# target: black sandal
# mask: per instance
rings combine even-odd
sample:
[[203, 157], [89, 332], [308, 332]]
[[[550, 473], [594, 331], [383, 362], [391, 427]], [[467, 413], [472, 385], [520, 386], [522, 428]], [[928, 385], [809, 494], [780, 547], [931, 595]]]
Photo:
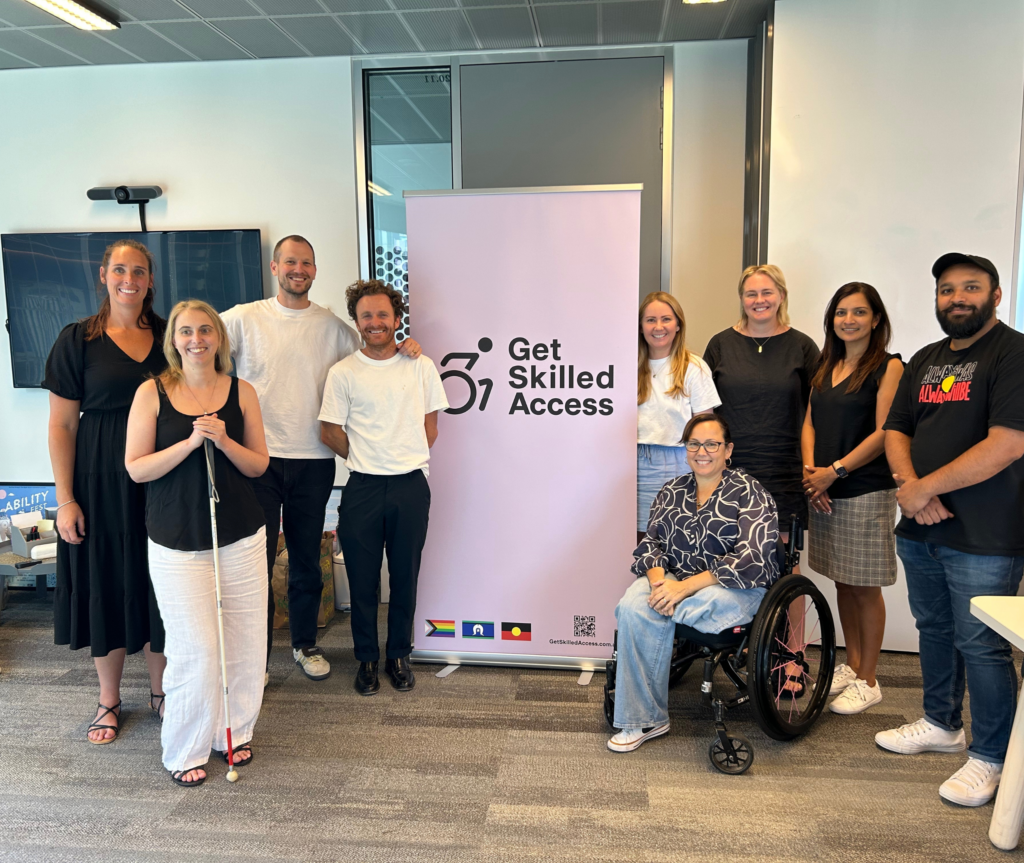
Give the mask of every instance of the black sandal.
[[[234, 757], [240, 752], [245, 752], [249, 753], [249, 758], [240, 761], [235, 760], [233, 766], [238, 767], [245, 766], [251, 763], [254, 758], [250, 744], [246, 743], [239, 746], [233, 750]], [[227, 751], [212, 750], [213, 754], [224, 760], [225, 763], [228, 763]]]
[[[154, 713], [156, 713], [161, 722], [163, 721], [163, 717], [160, 712], [164, 705], [166, 694], [157, 695], [151, 691], [150, 694], [150, 706]], [[154, 703], [159, 700], [159, 704]]]
[[[120, 700], [117, 704], [112, 707], [107, 707], [99, 703], [97, 708], [101, 708], [105, 711], [97, 717], [87, 730], [87, 738], [89, 742], [95, 745], [103, 745], [111, 743], [117, 738], [119, 731], [119, 724], [120, 714], [114, 712], [119, 710], [121, 706]], [[105, 737], [98, 740], [94, 740], [88, 737], [89, 732], [100, 729], [110, 729], [114, 731], [114, 736], [109, 738]], [[117, 721], [115, 725], [110, 725], [98, 722], [109, 714], [114, 716]]]
[[181, 787], [190, 788], [197, 787], [205, 782], [207, 776], [191, 781], [184, 780], [182, 777], [193, 770], [202, 769], [205, 771], [205, 765], [201, 766], [177, 771], [168, 771], [170, 777], [175, 784]]

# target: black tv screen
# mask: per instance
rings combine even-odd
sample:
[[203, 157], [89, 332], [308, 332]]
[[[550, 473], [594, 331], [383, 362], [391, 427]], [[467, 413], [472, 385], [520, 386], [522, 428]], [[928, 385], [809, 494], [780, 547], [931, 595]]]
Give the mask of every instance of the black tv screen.
[[38, 387], [43, 379], [46, 358], [60, 330], [68, 324], [97, 312], [102, 295], [97, 291], [99, 267], [106, 248], [115, 240], [127, 237], [144, 243], [154, 255], [154, 310], [163, 318], [179, 300], [190, 298], [205, 300], [218, 311], [263, 298], [262, 249], [259, 229], [241, 230], [120, 232], [0, 235], [14, 387]]

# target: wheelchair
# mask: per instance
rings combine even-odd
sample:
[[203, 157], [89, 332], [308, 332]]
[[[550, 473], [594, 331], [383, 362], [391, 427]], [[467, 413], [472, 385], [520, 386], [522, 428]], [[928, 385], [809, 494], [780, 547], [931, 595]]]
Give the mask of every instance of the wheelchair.
[[[669, 688], [678, 683], [696, 660], [703, 660], [702, 695], [711, 708], [717, 733], [708, 748], [711, 764], [722, 773], [737, 775], [746, 772], [754, 761], [754, 748], [745, 736], [727, 731], [724, 720], [725, 711], [750, 702], [757, 724], [769, 738], [787, 742], [808, 732], [825, 707], [831, 685], [835, 659], [835, 631], [831, 611], [823, 595], [807, 577], [793, 573], [803, 546], [803, 533], [797, 516], [792, 517], [788, 543], [780, 541], [776, 552], [782, 576], [765, 594], [753, 621], [713, 635], [677, 623], [670, 668]], [[613, 727], [617, 650], [616, 630], [612, 659], [607, 662], [604, 692], [604, 713], [609, 726]], [[736, 691], [730, 698], [716, 692], [714, 675], [720, 667]]]

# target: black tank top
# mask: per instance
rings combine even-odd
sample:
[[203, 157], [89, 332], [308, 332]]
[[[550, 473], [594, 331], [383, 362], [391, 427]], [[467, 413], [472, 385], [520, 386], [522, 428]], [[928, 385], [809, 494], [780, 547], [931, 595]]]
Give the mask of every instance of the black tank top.
[[[188, 455], [182, 463], [162, 477], [147, 483], [146, 525], [149, 537], [160, 546], [183, 551], [199, 551], [212, 549], [212, 537], [206, 464], [203, 446]], [[222, 452], [214, 447], [215, 482], [220, 501], [216, 507], [219, 546], [223, 547], [256, 533], [265, 522], [264, 515], [249, 481]], [[161, 451], [191, 436], [195, 417], [178, 412], [170, 402], [161, 384], [157, 381], [160, 402], [156, 434], [156, 451]], [[225, 422], [228, 437], [241, 444], [244, 438], [244, 419], [239, 402], [237, 379], [232, 378], [227, 403], [215, 413]]]

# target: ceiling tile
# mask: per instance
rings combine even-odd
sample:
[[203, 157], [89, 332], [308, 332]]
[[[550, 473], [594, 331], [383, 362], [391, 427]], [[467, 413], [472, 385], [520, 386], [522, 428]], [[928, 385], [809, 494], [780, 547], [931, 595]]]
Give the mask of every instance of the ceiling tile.
[[717, 40], [730, 9], [729, 4], [715, 4], [685, 5], [681, 3], [671, 3], [664, 41], [711, 40]]
[[96, 32], [86, 32], [68, 25], [63, 27], [39, 28], [32, 31], [34, 35], [48, 42], [73, 53], [94, 64], [136, 63], [138, 60], [118, 47], [111, 41], [107, 41]]
[[461, 5], [466, 8], [485, 7], [527, 6], [527, 0], [461, 0]]
[[665, 4], [660, 0], [634, 0], [634, 2], [607, 2], [600, 4], [602, 44], [623, 44], [658, 41]]
[[293, 57], [309, 56], [308, 54], [278, 28], [269, 19], [235, 19], [215, 21], [216, 26], [229, 37], [260, 58]]
[[737, 8], [727, 26], [724, 38], [748, 38], [754, 36], [758, 27], [766, 18], [769, 4], [768, 0], [749, 0]]
[[234, 45], [205, 23], [199, 22], [185, 22], [181, 23], [157, 23], [150, 26], [182, 48], [203, 60], [245, 59], [250, 56]]
[[378, 14], [380, 13], [340, 17], [339, 21], [369, 53], [396, 53], [415, 52], [419, 50], [415, 42], [394, 13]]
[[169, 62], [190, 60], [194, 59], [142, 24], [138, 23], [123, 24], [120, 30], [109, 33], [106, 37], [112, 42], [123, 47], [150, 62]]
[[390, 0], [398, 11], [413, 10], [427, 10], [453, 8], [459, 8], [459, 3], [455, 0]]
[[387, 11], [391, 9], [386, 0], [321, 0], [330, 11], [340, 13], [354, 13], [374, 11]]
[[26, 61], [0, 50], [0, 70], [7, 69], [35, 68], [32, 64]]
[[598, 45], [597, 4], [590, 3], [582, 4], [550, 5], [534, 7], [542, 42], [545, 47], [584, 45]]
[[0, 50], [6, 51], [16, 56], [42, 66], [57, 66], [82, 65], [83, 61], [72, 56], [64, 51], [49, 45], [37, 39], [25, 32], [13, 30], [0, 30]]
[[467, 9], [466, 13], [483, 47], [489, 49], [507, 49], [537, 47], [537, 42], [530, 14], [527, 7], [517, 7], [477, 9]]
[[285, 30], [315, 56], [345, 56], [358, 55], [362, 53], [347, 33], [340, 28], [332, 16], [315, 16], [275, 18], [276, 23]]
[[207, 20], [222, 18], [235, 18], [258, 17], [261, 13], [245, 0], [185, 0], [187, 6], [200, 17]]
[[322, 14], [324, 10], [321, 4], [315, 0], [251, 0], [267, 15], [276, 16], [313, 14]]
[[426, 51], [452, 51], [475, 50], [479, 48], [464, 14], [460, 11], [437, 10], [426, 12], [404, 12], [403, 17]]
[[160, 20], [195, 20], [195, 16], [173, 0], [104, 0], [104, 5], [113, 11], [123, 13], [119, 18], [123, 23], [126, 19], [124, 15], [131, 19], [143, 21]]
[[55, 17], [22, 0], [0, 0], [0, 20], [16, 27], [40, 25], [52, 25], [60, 21]]
[[533, 6], [544, 5], [549, 5], [554, 4], [563, 5], [567, 3], [591, 3], [595, 0], [533, 0]]

